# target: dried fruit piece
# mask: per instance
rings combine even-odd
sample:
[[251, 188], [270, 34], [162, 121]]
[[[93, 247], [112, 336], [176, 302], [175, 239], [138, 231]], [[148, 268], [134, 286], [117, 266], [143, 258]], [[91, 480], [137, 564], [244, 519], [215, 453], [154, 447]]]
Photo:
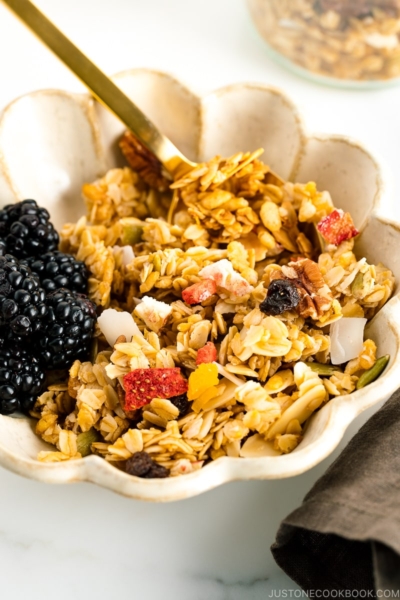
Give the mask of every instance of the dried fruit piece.
[[199, 365], [203, 363], [211, 363], [217, 360], [217, 350], [215, 346], [212, 342], [207, 342], [206, 345], [199, 349], [197, 353], [196, 360], [196, 365]]
[[160, 329], [164, 326], [169, 316], [172, 312], [172, 306], [148, 296], [144, 296], [139, 304], [134, 308], [134, 313], [142, 319], [148, 328], [156, 333], [159, 333]]
[[201, 363], [198, 367], [189, 377], [188, 399], [193, 400], [199, 397], [204, 392], [210, 388], [218, 385], [219, 381], [218, 376], [218, 369], [216, 364], [212, 363]]
[[355, 227], [350, 213], [345, 213], [340, 209], [336, 209], [331, 213], [325, 217], [318, 223], [317, 228], [326, 241], [336, 246], [337, 246], [342, 242], [350, 239], [356, 236], [359, 232]]
[[190, 407], [190, 404], [188, 400], [187, 394], [186, 393], [178, 396], [173, 397], [169, 399], [172, 404], [178, 408], [179, 412], [179, 417], [186, 415]]
[[223, 288], [224, 291], [227, 291], [236, 296], [240, 297], [249, 294], [253, 291], [253, 287], [238, 272], [234, 270], [232, 263], [226, 259], [221, 260], [202, 268], [198, 275], [206, 279], [210, 279], [214, 281], [218, 287]]
[[298, 313], [304, 318], [310, 317], [313, 319], [321, 318], [332, 306], [332, 294], [328, 286], [325, 282], [317, 263], [307, 258], [292, 261], [286, 266], [282, 267], [282, 274], [279, 271], [272, 275], [272, 279], [282, 279], [282, 275], [288, 280], [296, 286], [300, 299], [297, 309]]
[[266, 314], [275, 316], [281, 314], [285, 311], [293, 309], [297, 307], [300, 301], [300, 297], [295, 284], [288, 280], [282, 279], [276, 279], [271, 282], [268, 288], [267, 296], [260, 305], [260, 310]]
[[186, 303], [192, 305], [202, 303], [217, 292], [217, 286], [215, 281], [211, 279], [205, 279], [194, 284], [183, 290], [182, 294], [182, 298]]
[[168, 399], [187, 392], [188, 386], [188, 382], [183, 378], [179, 366], [172, 368], [164, 368], [136, 369], [124, 376], [125, 397], [124, 410], [129, 411], [139, 408], [148, 404], [155, 398], [163, 398]]
[[131, 475], [147, 479], [156, 478], [165, 478], [169, 476], [169, 470], [161, 465], [160, 465], [153, 460], [147, 452], [142, 451], [134, 453], [132, 457], [127, 460], [126, 465], [126, 472]]
[[364, 372], [360, 377], [357, 383], [357, 389], [360, 389], [368, 385], [377, 379], [382, 373], [388, 364], [390, 359], [390, 355], [386, 355], [379, 358], [376, 362], [372, 368]]

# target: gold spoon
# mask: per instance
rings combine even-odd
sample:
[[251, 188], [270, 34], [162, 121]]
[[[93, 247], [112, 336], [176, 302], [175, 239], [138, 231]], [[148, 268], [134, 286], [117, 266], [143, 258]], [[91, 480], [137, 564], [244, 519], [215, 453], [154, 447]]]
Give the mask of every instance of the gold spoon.
[[184, 174], [197, 165], [186, 158], [167, 137], [163, 135], [133, 102], [92, 62], [42, 13], [28, 0], [2, 0], [4, 4], [14, 12], [31, 30], [81, 81], [89, 90], [94, 97], [115, 114], [135, 135], [141, 143], [157, 157], [171, 175]]
[[[181, 177], [198, 165], [185, 157], [167, 137], [163, 135], [138, 107], [91, 61], [29, 0], [0, 0], [28, 26], [35, 35], [74, 73], [96, 98], [118, 118], [122, 121], [125, 125], [147, 149], [155, 155], [174, 179]], [[282, 186], [284, 182], [276, 173], [269, 172], [268, 181]]]
[[[136, 105], [89, 59], [29, 0], [0, 0], [74, 73], [88, 89], [94, 97], [117, 117], [151, 153], [153, 153], [171, 175], [172, 179], [178, 179], [196, 167], [197, 163], [191, 161], [181, 153], [171, 141], [159, 131], [156, 127]], [[270, 170], [266, 175], [267, 182], [279, 186], [283, 186], [285, 182], [279, 175]], [[325, 242], [314, 224], [312, 230], [318, 247], [322, 253], [325, 247]], [[169, 207], [168, 221], [171, 222], [175, 207], [173, 201]], [[229, 177], [246, 165], [242, 163], [230, 172]], [[249, 161], [263, 153], [261, 149], [252, 154]]]

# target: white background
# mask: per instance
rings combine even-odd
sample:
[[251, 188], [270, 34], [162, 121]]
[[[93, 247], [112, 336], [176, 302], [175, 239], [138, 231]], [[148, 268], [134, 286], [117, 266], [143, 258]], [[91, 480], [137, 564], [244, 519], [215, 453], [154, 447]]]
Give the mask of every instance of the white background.
[[[25, 480], [0, 469], [0, 598], [21, 598], [38, 599], [129, 598], [149, 600], [256, 600], [298, 588], [275, 566], [269, 551], [280, 520], [298, 505], [312, 484], [329, 465], [326, 461], [307, 474], [286, 481], [233, 483], [193, 499], [168, 505], [152, 505], [125, 499], [94, 486], [82, 484], [65, 487], [52, 487]], [[200, 94], [233, 82], [260, 81], [282, 87], [301, 109], [309, 130], [345, 134], [355, 137], [386, 161], [394, 174], [396, 195], [400, 186], [400, 87], [376, 91], [345, 91], [316, 85], [300, 79], [271, 62], [251, 24], [243, 0], [37, 0], [37, 5], [108, 74], [134, 67], [151, 67], [170, 72]], [[0, 0], [0, 108], [21, 94], [42, 88], [60, 88], [76, 91], [83, 89], [72, 75], [2, 6]]]

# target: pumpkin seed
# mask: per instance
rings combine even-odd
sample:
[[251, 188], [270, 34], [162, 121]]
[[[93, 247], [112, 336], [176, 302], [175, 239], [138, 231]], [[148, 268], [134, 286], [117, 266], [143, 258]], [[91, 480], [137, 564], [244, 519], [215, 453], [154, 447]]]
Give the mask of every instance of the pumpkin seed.
[[363, 283], [364, 277], [363, 273], [359, 272], [356, 276], [354, 280], [351, 285], [351, 292], [353, 296], [357, 297], [357, 294], [361, 292], [363, 287]]
[[88, 456], [91, 452], [91, 445], [95, 442], [97, 442], [101, 440], [99, 433], [93, 428], [88, 431], [80, 434], [77, 437], [77, 449], [79, 453], [80, 453], [82, 457]]
[[142, 238], [143, 230], [143, 223], [138, 219], [131, 217], [127, 217], [120, 220], [120, 225], [122, 226], [122, 230], [121, 239], [122, 245], [133, 245], [140, 242]]
[[379, 358], [376, 362], [373, 367], [363, 373], [360, 377], [355, 388], [360, 389], [368, 385], [377, 379], [382, 373], [388, 364], [390, 359], [390, 355], [386, 355]]
[[325, 376], [330, 376], [334, 374], [336, 372], [343, 372], [339, 367], [327, 364], [323, 364], [314, 362], [306, 362], [307, 366], [314, 372], [315, 372], [320, 375]]

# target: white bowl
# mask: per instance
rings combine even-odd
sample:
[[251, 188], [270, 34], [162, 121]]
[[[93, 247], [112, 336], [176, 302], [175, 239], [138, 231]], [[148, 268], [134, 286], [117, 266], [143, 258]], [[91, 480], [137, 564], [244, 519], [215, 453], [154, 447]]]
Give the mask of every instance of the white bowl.
[[[336, 206], [350, 211], [361, 234], [358, 244], [358, 253], [374, 263], [383, 262], [392, 269], [398, 282], [400, 278], [400, 224], [390, 220], [390, 200], [381, 166], [362, 146], [344, 137], [307, 134], [295, 106], [282, 92], [267, 86], [256, 84], [239, 84], [226, 87], [200, 99], [170, 76], [147, 70], [132, 70], [113, 78], [156, 124], [190, 159], [203, 160], [218, 154], [227, 156], [241, 150], [265, 149], [264, 161], [285, 178], [304, 182], [313, 179], [320, 189], [330, 190]], [[130, 497], [156, 501], [169, 501], [190, 497], [232, 480], [286, 478], [305, 472], [328, 456], [339, 443], [348, 425], [359, 413], [389, 397], [398, 386], [400, 323], [400, 300], [397, 286], [394, 296], [368, 326], [368, 333], [377, 343], [380, 355], [391, 354], [390, 366], [378, 381], [350, 395], [333, 399], [311, 419], [302, 443], [292, 454], [254, 459], [221, 458], [193, 474], [162, 480], [144, 480], [129, 476], [97, 456], [56, 464], [41, 463], [36, 460], [37, 452], [49, 447], [34, 434], [34, 422], [24, 418], [0, 417], [0, 465], [25, 476], [49, 483], [90, 481]], [[32, 197], [48, 208], [56, 225], [60, 226], [67, 220], [76, 220], [84, 211], [80, 190], [83, 183], [93, 180], [122, 161], [116, 144], [124, 127], [103, 108], [87, 96], [48, 90], [33, 93], [16, 100], [4, 110], [0, 118], [0, 200], [2, 204]]]

